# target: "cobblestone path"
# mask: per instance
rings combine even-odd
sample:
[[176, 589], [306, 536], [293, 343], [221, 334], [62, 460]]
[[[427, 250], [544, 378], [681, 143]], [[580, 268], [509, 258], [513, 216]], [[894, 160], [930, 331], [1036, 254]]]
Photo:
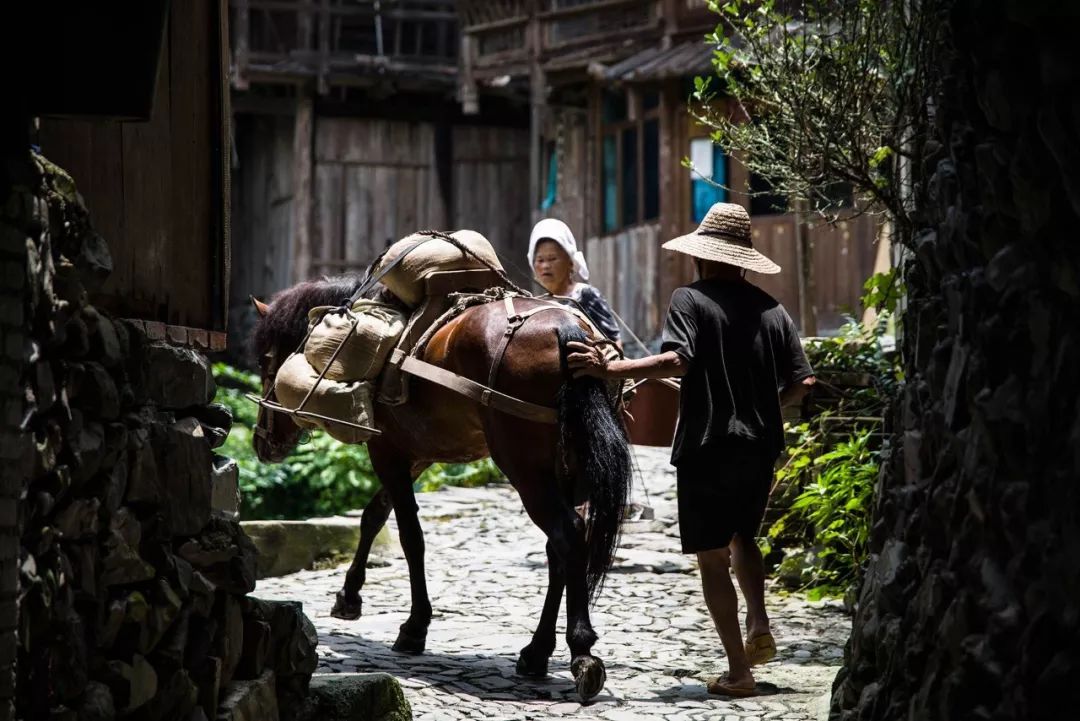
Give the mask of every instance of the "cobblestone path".
[[633, 719], [699, 720], [784, 719], [792, 721], [824, 718], [828, 694], [851, 624], [837, 603], [811, 603], [795, 595], [767, 594], [779, 655], [754, 673], [767, 695], [741, 701], [707, 696], [703, 681], [724, 669], [722, 648], [705, 610], [695, 563], [678, 552], [673, 469], [668, 465], [666, 449], [634, 448], [641, 476], [635, 480], [634, 500], [653, 506], [656, 520], [626, 523], [618, 561], [591, 616], [600, 638], [592, 653], [604, 659], [609, 677], [604, 691], [587, 707], [577, 703], [564, 639], [565, 615], [559, 627], [559, 646], [550, 664], [551, 675], [543, 680], [518, 678], [513, 671], [518, 652], [529, 641], [541, 608], [547, 580], [543, 535], [529, 520], [510, 486], [445, 490], [419, 496], [427, 550], [426, 562], [429, 592], [435, 611], [424, 656], [404, 656], [389, 650], [407, 614], [409, 594], [406, 564], [398, 549], [369, 570], [363, 594], [365, 616], [351, 623], [329, 617], [334, 593], [340, 588], [346, 568], [305, 572], [259, 582], [255, 595], [265, 598], [302, 600], [320, 635], [320, 672], [386, 671], [400, 680], [416, 719], [437, 721], [467, 719], [533, 719], [575, 715], [622, 721]]

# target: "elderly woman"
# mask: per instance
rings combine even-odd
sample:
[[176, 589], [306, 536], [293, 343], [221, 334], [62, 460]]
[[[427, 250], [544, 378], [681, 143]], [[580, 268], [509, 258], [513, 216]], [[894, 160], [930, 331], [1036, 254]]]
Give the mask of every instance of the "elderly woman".
[[612, 309], [599, 291], [588, 283], [589, 271], [583, 254], [577, 247], [575, 239], [568, 226], [560, 220], [548, 218], [540, 221], [534, 226], [529, 240], [528, 258], [536, 279], [553, 297], [572, 299], [604, 334], [621, 348], [620, 331]]

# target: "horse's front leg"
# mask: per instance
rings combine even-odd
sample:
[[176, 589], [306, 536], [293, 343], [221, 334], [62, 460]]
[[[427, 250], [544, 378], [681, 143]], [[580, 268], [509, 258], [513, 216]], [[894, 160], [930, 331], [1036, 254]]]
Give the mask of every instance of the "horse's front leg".
[[425, 648], [427, 631], [432, 615], [432, 609], [427, 591], [424, 564], [425, 545], [422, 530], [418, 516], [418, 509], [412, 485], [413, 479], [410, 463], [402, 458], [386, 458], [371, 448], [373, 467], [390, 496], [397, 521], [400, 542], [408, 564], [411, 593], [411, 606], [409, 616], [399, 629], [399, 634], [393, 646], [394, 651], [411, 654], [421, 654]]
[[360, 594], [366, 578], [366, 566], [372, 545], [377, 535], [384, 526], [392, 508], [391, 497], [385, 488], [380, 488], [363, 511], [360, 527], [360, 538], [354, 558], [347, 573], [342, 589], [337, 593], [335, 603], [331, 611], [333, 617], [348, 620], [354, 620], [360, 617], [362, 612], [362, 600]]

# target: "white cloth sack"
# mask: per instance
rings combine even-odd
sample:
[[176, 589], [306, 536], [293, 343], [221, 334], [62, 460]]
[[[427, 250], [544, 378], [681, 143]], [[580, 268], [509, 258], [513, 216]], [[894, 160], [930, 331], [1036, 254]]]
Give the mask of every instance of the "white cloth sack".
[[[361, 298], [348, 311], [340, 312], [319, 306], [309, 312], [310, 323], [314, 325], [304, 348], [304, 356], [317, 373], [330, 365], [325, 378], [336, 381], [355, 381], [372, 380], [378, 376], [401, 334], [407, 319], [395, 307]], [[338, 355], [330, 362], [336, 351]], [[356, 326], [351, 325], [355, 318]], [[343, 342], [344, 346], [337, 350]]]

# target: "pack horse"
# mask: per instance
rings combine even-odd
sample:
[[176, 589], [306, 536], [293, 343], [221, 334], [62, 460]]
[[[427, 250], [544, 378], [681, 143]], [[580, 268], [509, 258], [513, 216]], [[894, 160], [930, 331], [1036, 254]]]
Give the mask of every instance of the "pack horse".
[[[599, 339], [594, 328], [577, 313], [505, 288], [489, 302], [459, 305], [455, 312], [440, 312], [436, 322], [409, 323], [425, 333], [405, 371], [412, 374], [406, 400], [376, 404], [373, 423], [378, 432], [367, 439], [371, 462], [381, 486], [362, 514], [360, 542], [331, 614], [348, 621], [360, 617], [368, 550], [393, 509], [410, 576], [411, 608], [393, 647], [397, 652], [423, 653], [432, 611], [424, 574], [425, 548], [412, 482], [433, 462], [468, 462], [490, 456], [516, 489], [530, 518], [545, 533], [549, 583], [540, 618], [530, 643], [520, 651], [516, 669], [521, 675], [544, 676], [556, 645], [556, 623], [565, 590], [571, 669], [580, 698], [585, 702], [600, 692], [607, 678], [603, 662], [590, 653], [597, 638], [590, 621], [589, 605], [599, 592], [613, 560], [632, 473], [628, 441], [609, 388], [592, 378], [572, 378], [566, 367], [567, 342]], [[281, 462], [300, 440], [304, 425], [297, 417], [275, 411], [274, 381], [282, 365], [303, 344], [311, 326], [310, 310], [320, 307], [347, 307], [358, 296], [407, 308], [424, 300], [409, 290], [395, 294], [373, 279], [393, 278], [385, 255], [373, 264], [365, 278], [308, 281], [278, 293], [269, 305], [255, 301], [261, 317], [254, 334], [267, 403], [261, 405], [253, 446], [263, 462]], [[460, 269], [426, 275], [427, 291], [439, 312], [449, 305], [435, 280], [478, 272]], [[478, 258], [487, 268], [479, 272], [497, 273], [504, 286], [512, 286], [499, 266]], [[470, 249], [442, 233], [431, 232], [440, 243], [451, 242], [464, 256]], [[574, 508], [586, 499], [588, 511], [584, 520]], [[412, 308], [414, 322], [422, 312]]]

